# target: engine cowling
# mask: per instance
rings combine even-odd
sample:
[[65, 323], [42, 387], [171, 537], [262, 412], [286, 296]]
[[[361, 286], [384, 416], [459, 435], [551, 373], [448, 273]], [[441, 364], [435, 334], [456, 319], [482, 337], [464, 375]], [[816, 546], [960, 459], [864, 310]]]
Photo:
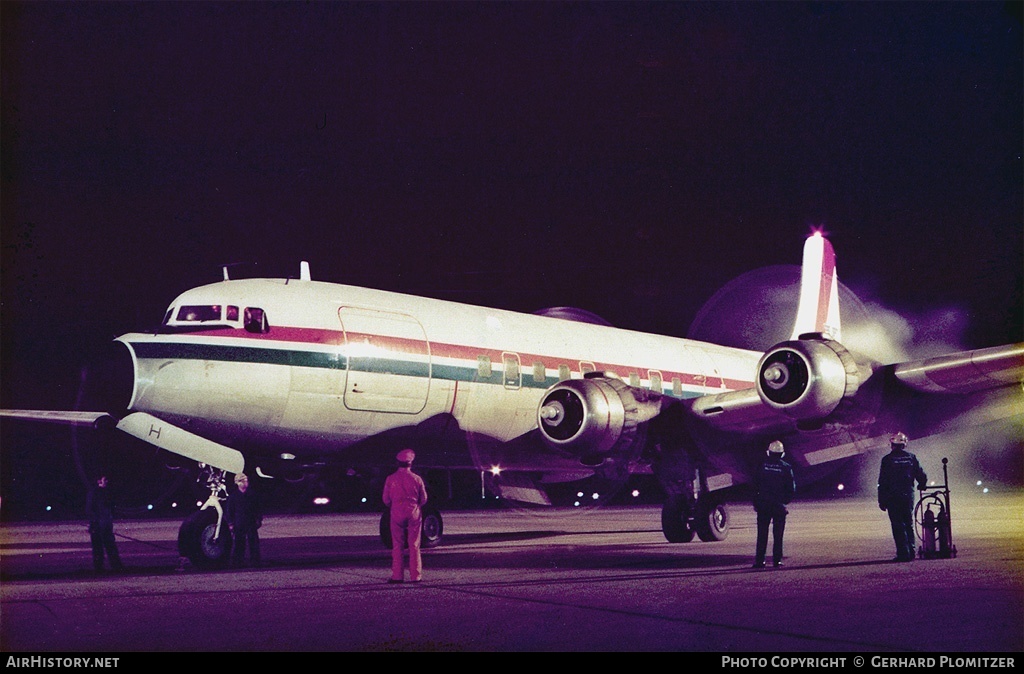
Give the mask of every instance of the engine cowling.
[[832, 413], [844, 399], [854, 395], [859, 388], [862, 380], [860, 370], [853, 356], [838, 342], [815, 335], [780, 343], [767, 351], [759, 362], [756, 386], [759, 396], [766, 405], [798, 420], [821, 419]]
[[643, 437], [641, 424], [657, 415], [661, 408], [660, 396], [647, 390], [631, 387], [620, 380], [605, 375], [579, 380], [567, 380], [555, 385], [545, 393], [538, 408], [537, 421], [542, 437], [553, 449], [578, 458], [583, 465], [597, 466], [609, 459], [618, 460], [637, 455], [642, 447]]

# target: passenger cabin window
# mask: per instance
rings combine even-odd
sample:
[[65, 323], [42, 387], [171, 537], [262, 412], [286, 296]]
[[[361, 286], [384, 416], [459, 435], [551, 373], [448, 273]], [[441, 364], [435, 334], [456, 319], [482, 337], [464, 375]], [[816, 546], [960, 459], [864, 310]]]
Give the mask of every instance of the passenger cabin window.
[[558, 374], [559, 381], [563, 381], [571, 379], [571, 372], [569, 366], [564, 364], [560, 364], [558, 369], [559, 375]]
[[535, 362], [533, 365], [533, 380], [536, 382], [541, 383], [546, 380], [546, 369], [543, 362]]
[[518, 355], [506, 353], [503, 356], [504, 384], [506, 388], [519, 388], [521, 384], [520, 363]]
[[489, 356], [482, 355], [478, 357], [478, 362], [477, 366], [478, 372], [478, 377], [485, 380], [490, 379], [492, 373], [491, 364], [491, 360]]

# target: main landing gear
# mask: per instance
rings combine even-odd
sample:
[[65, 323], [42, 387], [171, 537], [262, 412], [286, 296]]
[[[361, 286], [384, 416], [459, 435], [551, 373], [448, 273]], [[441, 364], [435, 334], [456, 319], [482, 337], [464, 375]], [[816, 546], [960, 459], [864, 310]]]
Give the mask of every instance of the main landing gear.
[[[440, 511], [429, 503], [422, 508], [421, 548], [433, 548], [438, 546], [441, 542], [443, 534], [443, 521]], [[381, 540], [384, 546], [390, 549], [392, 545], [392, 539], [390, 529], [390, 512], [386, 507], [380, 519], [379, 531]]]
[[675, 543], [683, 543], [692, 541], [695, 535], [702, 541], [708, 542], [725, 540], [729, 530], [729, 513], [725, 504], [709, 494], [704, 494], [691, 505], [691, 500], [684, 495], [677, 494], [669, 496], [662, 510], [662, 528], [667, 541]]

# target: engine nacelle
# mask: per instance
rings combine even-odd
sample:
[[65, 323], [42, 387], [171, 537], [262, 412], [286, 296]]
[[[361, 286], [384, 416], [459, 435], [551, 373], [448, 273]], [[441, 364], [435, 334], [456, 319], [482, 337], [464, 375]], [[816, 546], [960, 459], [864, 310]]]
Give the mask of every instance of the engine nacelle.
[[598, 466], [608, 459], [621, 459], [636, 455], [642, 447], [641, 424], [657, 415], [661, 407], [660, 396], [645, 389], [634, 388], [617, 379], [605, 376], [594, 376], [583, 380], [566, 380], [550, 388], [542, 399], [537, 411], [537, 423], [542, 436], [552, 448], [577, 457], [583, 465]]
[[862, 379], [858, 365], [852, 355], [839, 343], [816, 335], [804, 335], [798, 340], [782, 342], [768, 350], [759, 362], [756, 387], [760, 397], [765, 404], [793, 418], [800, 420], [824, 418], [833, 412], [845, 398], [854, 395], [859, 388]]

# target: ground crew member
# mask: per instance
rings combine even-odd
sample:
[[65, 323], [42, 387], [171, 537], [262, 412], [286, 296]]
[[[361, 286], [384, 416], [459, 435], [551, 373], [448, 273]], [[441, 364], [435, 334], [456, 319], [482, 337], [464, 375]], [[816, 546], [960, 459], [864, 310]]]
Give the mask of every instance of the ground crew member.
[[926, 485], [927, 477], [916, 456], [905, 450], [908, 440], [904, 433], [898, 432], [890, 437], [891, 451], [882, 458], [878, 482], [878, 504], [880, 509], [888, 513], [897, 554], [892, 560], [898, 562], [908, 562], [914, 560], [916, 539], [913, 524], [913, 512], [915, 496], [914, 489], [915, 479], [920, 489]]
[[226, 507], [225, 519], [230, 527], [234, 541], [232, 553], [232, 566], [244, 566], [245, 551], [248, 546], [250, 563], [254, 566], [261, 566], [260, 544], [258, 531], [262, 524], [262, 511], [258, 493], [251, 488], [246, 474], [240, 473], [235, 476], [236, 490], [229, 496]]
[[403, 548], [407, 546], [409, 559], [409, 578], [411, 582], [420, 582], [422, 574], [421, 545], [422, 517], [422, 507], [427, 503], [427, 493], [423, 479], [410, 470], [416, 454], [410, 449], [404, 449], [395, 456], [399, 464], [395, 472], [388, 476], [385, 482], [383, 493], [383, 502], [390, 510], [390, 527], [392, 542], [392, 573], [388, 583], [402, 583], [404, 579]]
[[773, 567], [783, 566], [783, 540], [788, 510], [786, 506], [791, 500], [795, 492], [795, 482], [792, 466], [783, 460], [784, 448], [782, 441], [771, 442], [766, 453], [767, 457], [755, 477], [755, 494], [753, 503], [757, 516], [757, 539], [754, 568], [764, 568], [767, 546], [769, 525], [772, 529], [773, 539]]
[[91, 539], [94, 567], [97, 572], [102, 572], [104, 568], [104, 554], [109, 562], [111, 570], [119, 572], [124, 571], [124, 567], [120, 559], [113, 530], [113, 507], [106, 475], [101, 475], [97, 478], [95, 486], [88, 491], [86, 502], [86, 510], [89, 524], [88, 528]]

